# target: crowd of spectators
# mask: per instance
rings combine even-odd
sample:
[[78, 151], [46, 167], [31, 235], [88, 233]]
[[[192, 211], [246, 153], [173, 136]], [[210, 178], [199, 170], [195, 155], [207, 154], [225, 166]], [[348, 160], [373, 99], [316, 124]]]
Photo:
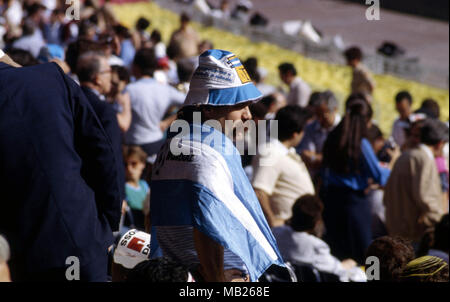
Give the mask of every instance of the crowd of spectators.
[[[320, 272], [334, 274], [341, 281], [359, 281], [367, 279], [360, 268], [370, 256], [379, 257], [381, 267], [379, 279], [383, 281], [448, 281], [448, 212], [449, 206], [448, 123], [441, 122], [439, 105], [433, 99], [425, 99], [417, 110], [412, 109], [414, 96], [407, 91], [399, 91], [392, 103], [399, 115], [389, 134], [383, 134], [373, 119], [372, 94], [376, 86], [369, 72], [361, 63], [363, 55], [358, 47], [351, 47], [343, 54], [354, 71], [350, 94], [346, 101], [343, 112], [339, 112], [339, 103], [332, 91], [313, 91], [300, 75], [302, 71], [288, 62], [279, 65], [279, 75], [287, 90], [264, 83], [265, 73], [254, 57], [242, 61], [253, 83], [263, 94], [262, 100], [249, 106], [253, 121], [278, 120], [278, 137], [272, 138], [267, 151], [257, 150], [257, 155], [242, 155], [242, 164], [259, 201], [268, 224], [272, 230], [284, 260], [298, 266], [307, 265]], [[141, 17], [131, 29], [117, 22], [108, 0], [101, 4], [93, 0], [86, 0], [81, 3], [80, 20], [68, 20], [66, 13], [70, 5], [58, 0], [0, 0], [0, 49], [19, 65], [25, 67], [54, 62], [69, 77], [78, 83], [94, 111], [112, 146], [124, 200], [122, 206], [120, 228], [116, 234], [118, 241], [130, 228], [150, 233], [150, 181], [157, 154], [167, 137], [167, 130], [176, 118], [189, 90], [190, 80], [199, 64], [198, 56], [214, 47], [191, 27], [189, 15], [181, 14], [179, 27], [165, 44], [158, 29], [149, 30], [152, 21]], [[128, 281], [186, 281], [196, 279], [186, 267], [172, 259], [144, 260], [129, 274]], [[0, 236], [0, 282], [11, 278], [6, 262], [9, 258], [8, 243]], [[223, 1], [221, 8], [213, 13], [224, 18], [242, 18], [248, 8], [243, 4], [232, 12], [227, 1]], [[269, 166], [259, 164], [263, 160], [273, 162]]]

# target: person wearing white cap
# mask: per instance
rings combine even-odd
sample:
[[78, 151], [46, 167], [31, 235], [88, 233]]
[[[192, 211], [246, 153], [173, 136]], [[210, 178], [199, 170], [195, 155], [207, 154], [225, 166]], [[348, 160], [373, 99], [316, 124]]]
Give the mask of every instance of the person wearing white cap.
[[[152, 238], [151, 257], [155, 257], [159, 246], [163, 255], [186, 265], [193, 272], [196, 280], [205, 281], [256, 281], [271, 264], [284, 265], [270, 229], [254, 192], [242, 167], [241, 158], [232, 141], [223, 132], [223, 126], [227, 124], [225, 120], [232, 120], [234, 124], [252, 119], [248, 105], [262, 97], [261, 93], [255, 87], [238, 58], [230, 52], [215, 49], [204, 52], [199, 58], [199, 66], [194, 73], [184, 105], [179, 114], [178, 125], [189, 125], [189, 131], [169, 134], [169, 138], [160, 150], [153, 170], [152, 181], [151, 204]], [[176, 146], [188, 152], [177, 154]], [[198, 121], [191, 114], [202, 114]], [[209, 119], [214, 120], [205, 123]]]

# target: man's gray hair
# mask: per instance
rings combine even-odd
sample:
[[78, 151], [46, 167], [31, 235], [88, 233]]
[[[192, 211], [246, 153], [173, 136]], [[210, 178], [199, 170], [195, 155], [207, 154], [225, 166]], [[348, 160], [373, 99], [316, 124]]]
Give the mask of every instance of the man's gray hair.
[[9, 245], [5, 238], [1, 235], [0, 236], [0, 263], [9, 261], [10, 255], [10, 250]]
[[338, 101], [333, 92], [329, 90], [326, 90], [322, 92], [320, 97], [319, 100], [318, 105], [325, 103], [330, 110], [334, 110], [334, 109], [338, 108]]

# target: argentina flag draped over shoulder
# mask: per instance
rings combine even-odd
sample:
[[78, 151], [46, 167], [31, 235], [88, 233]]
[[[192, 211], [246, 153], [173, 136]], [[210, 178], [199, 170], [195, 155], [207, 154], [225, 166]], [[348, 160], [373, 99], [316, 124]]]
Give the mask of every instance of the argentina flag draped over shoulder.
[[[196, 228], [241, 258], [247, 267], [251, 281], [256, 281], [271, 264], [284, 265], [274, 238], [264, 216], [258, 200], [248, 179], [242, 167], [239, 153], [230, 139], [209, 125], [191, 124], [189, 133], [179, 133], [168, 139], [160, 151], [154, 167], [151, 185], [151, 212], [152, 228], [159, 226], [176, 226], [189, 225]], [[156, 236], [152, 236], [152, 250], [155, 246], [155, 240]]]

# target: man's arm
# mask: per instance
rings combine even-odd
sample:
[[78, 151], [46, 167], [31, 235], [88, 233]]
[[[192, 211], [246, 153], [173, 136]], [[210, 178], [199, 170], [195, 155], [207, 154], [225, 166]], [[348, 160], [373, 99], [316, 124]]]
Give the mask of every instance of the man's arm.
[[257, 197], [261, 205], [263, 212], [270, 227], [274, 227], [283, 225], [284, 221], [281, 219], [276, 218], [271, 208], [270, 204], [269, 195], [265, 192], [263, 190], [257, 189], [255, 188], [254, 190]]

